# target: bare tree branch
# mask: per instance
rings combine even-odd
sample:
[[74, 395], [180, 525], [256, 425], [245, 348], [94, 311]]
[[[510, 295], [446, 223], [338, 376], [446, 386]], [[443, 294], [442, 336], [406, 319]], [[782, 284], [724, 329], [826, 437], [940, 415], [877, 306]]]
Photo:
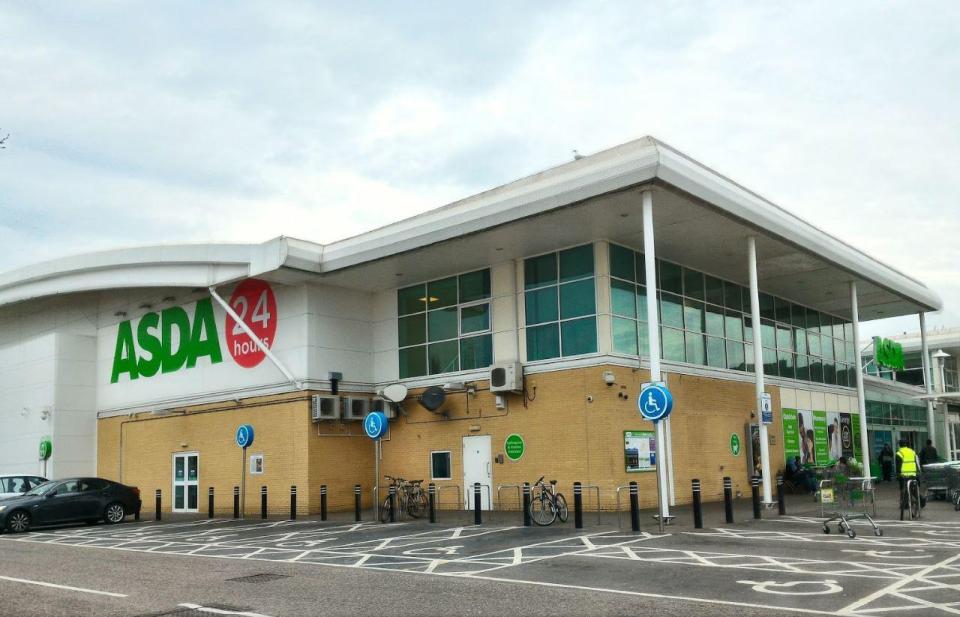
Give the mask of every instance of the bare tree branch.
[[5, 149], [6, 147], [5, 143], [9, 138], [10, 137], [9, 133], [4, 136], [0, 138], [0, 149]]

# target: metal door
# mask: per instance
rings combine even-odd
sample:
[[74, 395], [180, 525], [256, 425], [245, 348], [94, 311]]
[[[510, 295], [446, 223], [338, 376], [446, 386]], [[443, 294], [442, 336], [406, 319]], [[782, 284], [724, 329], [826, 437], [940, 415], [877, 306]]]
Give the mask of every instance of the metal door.
[[472, 509], [474, 502], [473, 492], [475, 483], [481, 483], [481, 505], [482, 509], [487, 510], [491, 509], [490, 499], [492, 488], [492, 469], [491, 436], [487, 435], [463, 437], [463, 459], [464, 498], [466, 510]]
[[198, 502], [199, 470], [199, 453], [178, 453], [173, 455], [173, 512], [199, 512]]

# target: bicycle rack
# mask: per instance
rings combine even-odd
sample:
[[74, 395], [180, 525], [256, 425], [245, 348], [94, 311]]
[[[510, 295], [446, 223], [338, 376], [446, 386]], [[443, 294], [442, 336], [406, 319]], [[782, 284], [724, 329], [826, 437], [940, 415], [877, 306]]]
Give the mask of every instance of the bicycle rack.
[[518, 508], [522, 508], [522, 502], [521, 493], [522, 485], [518, 484], [502, 484], [497, 486], [497, 503], [498, 509], [503, 510], [502, 506], [502, 502], [501, 493], [504, 489], [516, 489]]
[[449, 489], [455, 489], [458, 495], [457, 508], [455, 509], [462, 509], [464, 502], [462, 496], [461, 487], [457, 484], [453, 484], [449, 485], [438, 485], [436, 489], [436, 505], [437, 509], [442, 509], [441, 507], [442, 503], [441, 496], [444, 490]]
[[596, 485], [581, 484], [581, 490], [591, 490], [595, 491], [596, 495], [597, 522], [598, 525], [601, 524], [601, 510], [600, 491], [600, 487]]
[[622, 490], [629, 490], [630, 485], [621, 485], [616, 487], [616, 505], [618, 520], [618, 528], [622, 528], [622, 521], [621, 502], [620, 495]]

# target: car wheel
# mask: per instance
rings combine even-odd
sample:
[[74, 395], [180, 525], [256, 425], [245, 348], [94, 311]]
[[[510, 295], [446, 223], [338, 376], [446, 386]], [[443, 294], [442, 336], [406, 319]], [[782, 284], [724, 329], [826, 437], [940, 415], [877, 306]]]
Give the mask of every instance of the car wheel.
[[23, 533], [29, 531], [31, 524], [31, 520], [29, 514], [21, 509], [10, 514], [7, 519], [7, 529], [13, 533]]
[[109, 524], [116, 524], [122, 522], [126, 515], [123, 505], [116, 502], [108, 505], [105, 510], [104, 515], [104, 520]]

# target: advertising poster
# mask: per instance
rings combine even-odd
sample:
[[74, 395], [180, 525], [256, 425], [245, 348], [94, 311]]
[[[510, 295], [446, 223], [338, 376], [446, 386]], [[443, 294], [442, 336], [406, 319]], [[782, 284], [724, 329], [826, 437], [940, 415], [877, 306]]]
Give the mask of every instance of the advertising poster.
[[818, 465], [827, 465], [830, 459], [827, 416], [827, 413], [823, 411], [813, 411], [814, 446], [814, 462]]
[[850, 414], [854, 456], [858, 461], [862, 461], [861, 448], [861, 441], [860, 432], [861, 428], [860, 423], [860, 418], [859, 414]]
[[783, 443], [785, 460], [789, 461], [800, 455], [800, 442], [797, 417], [797, 411], [794, 409], [782, 409], [783, 438]]
[[840, 414], [837, 412], [826, 412], [827, 430], [827, 438], [829, 457], [830, 460], [836, 460], [843, 456], [842, 448]]
[[851, 418], [851, 415], [847, 413], [841, 413], [839, 418], [840, 424], [840, 436], [841, 454], [849, 458], [851, 457], [855, 458], [854, 453], [855, 444], [854, 443], [854, 435]]
[[800, 441], [800, 449], [801, 465], [814, 464], [814, 437], [813, 412], [806, 410], [797, 410], [798, 433]]
[[625, 468], [627, 472], [636, 472], [653, 471], [656, 467], [656, 459], [655, 455], [656, 449], [655, 433], [651, 431], [624, 431]]
[[750, 442], [751, 446], [750, 451], [752, 465], [751, 470], [751, 475], [762, 476], [761, 446], [759, 425], [754, 424], [749, 425]]

